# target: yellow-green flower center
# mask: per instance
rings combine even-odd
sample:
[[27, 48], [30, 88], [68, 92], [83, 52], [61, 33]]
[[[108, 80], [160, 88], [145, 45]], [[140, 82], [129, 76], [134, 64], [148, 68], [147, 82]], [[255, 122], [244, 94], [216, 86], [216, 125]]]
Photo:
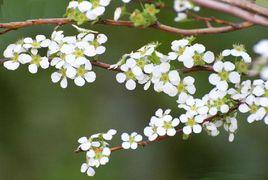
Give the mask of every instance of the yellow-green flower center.
[[12, 58], [13, 61], [17, 62], [19, 57], [19, 54], [18, 53], [14, 53], [13, 57]]
[[141, 60], [136, 61], [137, 66], [143, 69], [146, 64], [144, 60], [140, 59]]
[[86, 71], [85, 67], [81, 66], [77, 69], [77, 75], [79, 76], [83, 76], [86, 72]]
[[40, 43], [36, 41], [35, 40], [32, 44], [32, 47], [35, 48], [39, 48], [40, 47]]
[[219, 73], [220, 78], [223, 80], [227, 81], [229, 76], [229, 73], [227, 71], [223, 71]]
[[165, 83], [169, 81], [169, 77], [167, 73], [166, 73], [162, 74], [162, 75], [160, 79], [161, 81], [165, 82]]
[[188, 120], [187, 125], [193, 127], [196, 123], [194, 119], [192, 118]]
[[184, 92], [185, 91], [185, 87], [183, 83], [179, 83], [177, 87], [179, 93], [180, 92]]
[[135, 76], [131, 70], [130, 70], [126, 72], [125, 72], [127, 79], [133, 79], [131, 80], [135, 79]]
[[32, 60], [31, 63], [34, 64], [39, 65], [41, 60], [41, 56], [37, 55], [33, 55], [35, 56], [32, 56]]
[[76, 57], [83, 57], [84, 55], [83, 51], [80, 49], [76, 49], [74, 53]]

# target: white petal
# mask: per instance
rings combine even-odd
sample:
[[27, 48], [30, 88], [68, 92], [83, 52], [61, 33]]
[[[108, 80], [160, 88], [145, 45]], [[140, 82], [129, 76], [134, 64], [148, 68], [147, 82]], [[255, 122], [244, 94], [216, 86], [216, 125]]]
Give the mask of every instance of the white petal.
[[85, 80], [80, 76], [79, 76], [75, 78], [74, 81], [76, 85], [81, 87], [84, 86], [85, 82]]
[[28, 67], [29, 72], [33, 74], [37, 73], [38, 69], [37, 65], [35, 64], [30, 64]]
[[134, 90], [136, 87], [136, 82], [133, 80], [129, 80], [125, 83], [127, 84], [125, 85], [128, 90]]

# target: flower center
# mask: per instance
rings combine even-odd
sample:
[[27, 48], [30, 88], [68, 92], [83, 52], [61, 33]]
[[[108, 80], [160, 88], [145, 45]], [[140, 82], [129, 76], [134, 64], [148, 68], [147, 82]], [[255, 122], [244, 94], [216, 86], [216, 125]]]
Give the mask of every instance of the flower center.
[[185, 87], [183, 83], [179, 83], [177, 87], [178, 91], [180, 92], [184, 92], [185, 91]]
[[18, 53], [14, 53], [13, 57], [12, 58], [13, 61], [17, 62], [19, 57], [19, 54]]
[[228, 81], [229, 73], [227, 71], [223, 71], [219, 73], [219, 75], [221, 79], [226, 81], [227, 79]]
[[136, 61], [137, 66], [143, 69], [146, 64], [144, 60], [140, 59], [141, 60]]
[[252, 113], [256, 113], [258, 109], [258, 106], [254, 105], [252, 105], [251, 108], [250, 112]]
[[174, 127], [172, 125], [170, 122], [164, 122], [164, 126], [162, 126], [166, 129], [170, 129]]
[[32, 43], [32, 47], [35, 48], [39, 48], [40, 47], [40, 43], [35, 41], [35, 42]]
[[83, 76], [86, 72], [86, 71], [85, 67], [82, 66], [78, 68], [77, 71], [77, 75], [79, 76]]
[[187, 125], [188, 125], [192, 127], [196, 124], [195, 120], [192, 118], [188, 120]]
[[62, 68], [61, 70], [60, 68], [60, 73], [64, 78], [66, 75], [66, 69]]
[[162, 74], [162, 75], [160, 79], [161, 81], [165, 82], [165, 83], [169, 81], [169, 77], [167, 73], [166, 73]]
[[75, 54], [76, 57], [83, 57], [84, 56], [84, 52], [80, 49], [76, 49], [74, 54]]
[[199, 66], [206, 64], [205, 63], [203, 60], [203, 55], [199, 54], [195, 54], [193, 57], [195, 66], [196, 65], [200, 65]]
[[135, 79], [135, 76], [131, 70], [130, 70], [125, 73], [127, 77], [127, 79]]
[[33, 57], [32, 55], [32, 59], [31, 63], [34, 64], [39, 65], [41, 60], [41, 57], [38, 55], [34, 55]]

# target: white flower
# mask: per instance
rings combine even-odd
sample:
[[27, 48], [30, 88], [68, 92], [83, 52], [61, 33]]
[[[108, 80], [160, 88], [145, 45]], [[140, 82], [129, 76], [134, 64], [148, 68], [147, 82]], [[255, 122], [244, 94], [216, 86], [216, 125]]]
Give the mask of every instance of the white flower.
[[245, 63], [249, 63], [251, 62], [251, 58], [247, 52], [246, 51], [243, 45], [233, 45], [233, 49], [227, 49], [222, 52], [222, 56], [224, 57], [232, 55], [232, 56], [237, 57], [242, 57], [242, 58]]
[[44, 68], [42, 69], [47, 69], [49, 66], [49, 62], [47, 57], [42, 57], [36, 53], [38, 53], [38, 51], [35, 51], [33, 55], [32, 53], [31, 60], [29, 63], [28, 69], [30, 73], [34, 74], [37, 73], [39, 67]]
[[89, 163], [90, 166], [95, 167], [99, 167], [100, 165], [104, 165], [108, 163], [109, 161], [109, 157], [111, 153], [111, 150], [107, 147], [102, 148], [91, 149], [87, 152], [87, 156]]
[[206, 50], [204, 45], [200, 44], [194, 44], [193, 46], [187, 47], [186, 48], [182, 55], [178, 57], [178, 60], [182, 62], [183, 62], [184, 66], [188, 68], [192, 68], [194, 66], [200, 66], [214, 62], [215, 58], [214, 53], [210, 51], [204, 51]]
[[226, 91], [228, 88], [228, 82], [230, 82], [234, 84], [236, 84], [240, 82], [240, 75], [238, 72], [234, 71], [235, 67], [236, 66], [232, 63], [228, 61], [224, 62], [220, 61], [217, 61], [213, 66], [213, 70], [218, 74], [214, 73], [209, 76], [209, 82], [213, 85], [215, 85], [218, 89], [222, 91]]
[[182, 103], [178, 100], [177, 102], [179, 103], [178, 107], [181, 108], [185, 109], [186, 110], [186, 114], [191, 114], [192, 116], [200, 114], [201, 115], [206, 115], [208, 113], [209, 107], [207, 106], [207, 102], [205, 100], [201, 99], [195, 99], [191, 96], [190, 96], [186, 99], [185, 103]]
[[222, 124], [222, 121], [218, 121], [214, 123], [212, 122], [205, 122], [203, 123], [203, 127], [204, 127], [208, 134], [209, 135], [214, 137], [215, 136], [219, 135], [220, 131], [219, 133], [218, 126], [219, 128]]
[[[91, 61], [87, 61], [82, 65], [78, 66], [76, 70], [76, 74], [74, 78], [74, 81], [76, 85], [82, 87], [80, 86], [84, 86], [85, 82], [91, 83], [95, 81], [96, 80], [96, 76], [95, 72], [91, 71], [92, 70], [92, 66], [90, 62]], [[69, 70], [68, 68], [67, 71]]]
[[177, 90], [178, 90], [179, 96], [183, 93], [195, 94], [196, 90], [195, 86], [194, 85], [195, 80], [194, 78], [190, 76], [186, 76], [182, 81], [180, 79], [174, 80], [173, 79], [172, 84], [176, 86]]
[[136, 84], [135, 80], [140, 78], [141, 76], [142, 78], [143, 73], [141, 68], [137, 66], [136, 61], [134, 59], [130, 58], [128, 59], [127, 59], [125, 64], [121, 65], [121, 67], [120, 67], [123, 72], [116, 75], [116, 79], [119, 83], [123, 83], [126, 82], [126, 85], [125, 85], [128, 90], [134, 90], [136, 88]]
[[179, 117], [181, 118], [179, 118], [182, 123], [185, 123], [185, 126], [183, 128], [183, 133], [187, 135], [191, 134], [192, 132], [197, 133], [201, 133], [202, 129], [201, 123], [202, 124], [205, 118], [205, 116], [201, 115], [194, 116], [191, 114], [184, 114]]
[[177, 88], [172, 84], [172, 81], [179, 81], [180, 78], [178, 72], [174, 70], [175, 71], [169, 71], [170, 69], [170, 64], [164, 62], [159, 65], [155, 66], [152, 73], [152, 81], [154, 84], [154, 90], [157, 92], [164, 92], [170, 96], [175, 96], [178, 92]]
[[117, 21], [118, 21], [121, 16], [122, 10], [122, 9], [123, 8], [119, 7], [115, 9], [114, 14], [114, 20]]
[[233, 142], [234, 138], [234, 135], [238, 127], [237, 124], [237, 119], [234, 117], [227, 117], [224, 124], [224, 128], [228, 133], [229, 131], [229, 142]]
[[34, 49], [45, 48], [49, 46], [50, 44], [50, 40], [48, 39], [43, 35], [37, 35], [35, 39], [33, 39], [29, 37], [26, 38], [22, 41], [24, 42], [23, 47], [26, 49]]
[[84, 151], [88, 151], [91, 147], [91, 141], [86, 137], [82, 137], [80, 138], [79, 138], [78, 142], [80, 143], [79, 148], [80, 149]]
[[268, 40], [266, 39], [264, 40], [262, 40], [257, 43], [254, 47], [253, 50], [254, 48], [255, 53], [259, 54], [259, 55], [264, 57], [268, 57]]
[[162, 136], [166, 135], [170, 136], [174, 136], [176, 133], [175, 127], [178, 126], [178, 125], [180, 121], [176, 118], [174, 119], [173, 120], [171, 115], [169, 115], [170, 111], [169, 109], [165, 111], [161, 110], [163, 109], [159, 109], [155, 112], [155, 116], [152, 116], [150, 120], [149, 126], [145, 127], [144, 132], [145, 136], [147, 136], [149, 140], [150, 141], [154, 141], [158, 136]]
[[15, 70], [21, 65], [19, 64], [24, 64], [30, 62], [31, 60], [31, 56], [25, 53], [24, 54], [25, 50], [21, 45], [22, 44], [11, 44], [5, 49], [4, 53], [4, 57], [9, 59], [3, 63], [4, 67], [8, 69], [9, 70]]
[[123, 133], [121, 136], [122, 142], [123, 140], [122, 147], [125, 149], [136, 149], [138, 147], [138, 143], [142, 141], [142, 136], [138, 134], [135, 132], [131, 133], [130, 135], [126, 133]]
[[111, 129], [106, 133], [102, 134], [102, 137], [106, 140], [112, 140], [113, 136], [117, 133], [117, 131], [113, 129]]
[[90, 164], [84, 163], [81, 165], [81, 170], [79, 170], [83, 173], [85, 173], [89, 176], [94, 176], [95, 174], [95, 170], [90, 166], [88, 165]]
[[186, 48], [189, 44], [189, 40], [187, 39], [183, 39], [179, 40], [176, 40], [171, 43], [171, 48], [173, 52], [171, 52], [167, 55], [169, 55], [169, 59], [174, 60], [176, 59], [183, 54]]

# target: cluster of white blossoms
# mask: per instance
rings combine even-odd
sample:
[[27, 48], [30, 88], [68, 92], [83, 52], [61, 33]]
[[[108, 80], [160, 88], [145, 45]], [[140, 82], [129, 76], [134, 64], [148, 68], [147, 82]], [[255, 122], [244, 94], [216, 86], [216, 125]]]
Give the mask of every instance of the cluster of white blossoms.
[[35, 39], [33, 39], [29, 37], [27, 37], [21, 40], [14, 44], [10, 44], [5, 50], [4, 53], [4, 57], [7, 58], [7, 62], [6, 60], [3, 65], [9, 70], [16, 70], [20, 65], [21, 64], [28, 64], [28, 71], [34, 74], [37, 73], [39, 67], [46, 69], [49, 67], [49, 62], [47, 57], [45, 56], [42, 57], [39, 52], [42, 48], [47, 48], [50, 44], [50, 40], [48, 39], [43, 35], [37, 35]]
[[104, 53], [106, 49], [103, 45], [107, 40], [107, 36], [103, 34], [85, 33], [84, 32], [80, 33], [76, 36], [64, 36], [62, 31], [54, 31], [51, 37], [51, 43], [48, 51], [48, 55], [51, 59], [51, 66], [55, 66], [54, 67], [59, 70], [55, 72], [51, 75], [52, 82], [56, 83], [59, 82], [62, 88], [67, 88], [67, 78], [74, 79], [75, 84], [78, 86], [83, 86], [86, 82], [90, 83], [94, 82], [96, 78], [96, 74], [92, 70], [92, 65], [90, 61], [94, 57], [100, 55]]
[[244, 81], [238, 86], [236, 90], [232, 89], [232, 91], [230, 91], [230, 95], [231, 93], [233, 99], [239, 100], [241, 103], [239, 106], [239, 111], [243, 113], [250, 113], [250, 114], [247, 118], [247, 122], [251, 123], [255, 121], [259, 121], [263, 120], [267, 125], [268, 123], [268, 82], [260, 79], [257, 79], [252, 82], [249, 80]]
[[76, 20], [80, 21], [84, 21], [88, 20], [91, 21], [98, 19], [98, 17], [104, 14], [106, 6], [108, 6], [109, 5], [111, 0], [72, 0], [74, 1], [70, 1], [68, 6], [67, 9], [67, 16]]
[[[119, 83], [125, 83], [127, 90], [134, 90], [136, 87], [136, 83], [144, 85], [144, 90], [147, 90], [152, 83], [156, 92], [163, 92], [168, 95], [172, 97], [177, 95], [181, 96], [182, 95], [189, 94], [193, 95], [196, 91], [194, 84], [195, 80], [193, 77], [189, 76], [182, 78], [181, 77], [178, 71], [171, 66], [171, 61], [176, 59], [180, 59], [178, 53], [182, 53], [185, 51], [192, 52], [191, 56], [187, 56], [187, 58], [196, 58], [196, 56], [200, 56], [198, 62], [194, 63], [194, 61], [192, 66], [197, 65], [204, 65], [208, 62], [214, 62], [214, 54], [210, 51], [205, 53], [203, 50], [204, 46], [200, 44], [196, 44], [192, 46], [182, 46], [182, 44], [190, 44], [189, 39], [184, 39], [172, 42], [172, 49], [173, 51], [168, 54], [170, 55], [165, 55], [157, 51], [155, 47], [159, 46], [155, 43], [149, 44], [143, 47], [137, 51], [129, 54], [125, 54], [118, 64], [122, 72], [117, 74], [116, 78]], [[199, 47], [203, 48], [200, 52], [198, 48]], [[189, 62], [192, 59], [187, 59]], [[185, 57], [184, 61], [186, 62], [186, 57]]]
[[190, 10], [197, 11], [201, 10], [200, 9], [200, 7], [196, 6], [188, 0], [174, 0], [174, 9], [177, 14], [177, 18], [176, 16], [175, 21], [181, 21], [186, 19], [187, 17], [187, 16], [186, 12]]
[[[103, 45], [107, 40], [106, 35], [102, 34], [93, 33], [90, 31], [75, 26], [80, 33], [76, 36], [64, 36], [63, 31], [54, 31], [49, 39], [42, 35], [37, 35], [35, 39], [28, 37], [21, 40], [14, 44], [9, 45], [4, 52], [4, 56], [6, 60], [3, 65], [9, 70], [15, 70], [22, 64], [29, 64], [28, 68], [30, 72], [34, 74], [38, 72], [38, 68], [46, 69], [50, 67], [54, 67], [58, 70], [51, 75], [52, 83], [58, 83], [59, 81], [62, 88], [67, 88], [68, 83], [67, 79], [73, 79], [75, 84], [78, 86], [84, 86], [86, 82], [91, 83], [95, 81], [97, 75], [92, 70], [91, 60], [95, 57], [104, 53], [106, 49]], [[41, 54], [45, 52], [46, 52], [43, 57]]]
[[106, 133], [100, 133], [92, 135], [88, 138], [89, 137], [81, 137], [78, 141], [80, 144], [78, 148], [82, 151], [86, 152], [86, 163], [83, 163], [81, 167], [81, 173], [85, 173], [89, 176], [94, 176], [95, 172], [94, 167], [97, 168], [101, 165], [104, 165], [108, 163], [111, 152], [109, 146], [110, 145], [106, 142], [112, 140], [113, 136], [117, 133], [115, 129], [111, 129]]

